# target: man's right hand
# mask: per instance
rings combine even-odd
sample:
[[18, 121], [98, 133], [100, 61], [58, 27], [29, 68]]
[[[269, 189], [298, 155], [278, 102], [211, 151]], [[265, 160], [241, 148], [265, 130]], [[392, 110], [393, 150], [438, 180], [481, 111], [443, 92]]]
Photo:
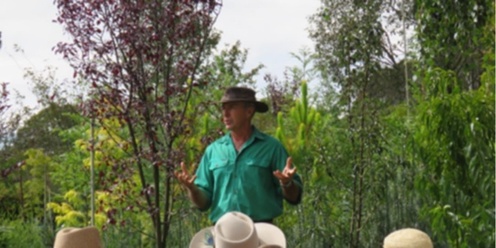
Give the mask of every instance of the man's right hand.
[[208, 208], [210, 203], [209, 201], [202, 192], [194, 183], [195, 179], [196, 179], [196, 175], [191, 176], [186, 168], [186, 166], [183, 161], [182, 163], [181, 161], [181, 170], [179, 171], [175, 171], [174, 173], [176, 177], [183, 186], [187, 189], [190, 200], [200, 209], [206, 209]]
[[181, 162], [181, 171], [175, 171], [174, 173], [176, 177], [182, 185], [184, 185], [186, 188], [191, 190], [194, 186], [194, 182], [196, 178], [196, 175], [191, 176], [188, 172], [184, 163], [185, 162]]

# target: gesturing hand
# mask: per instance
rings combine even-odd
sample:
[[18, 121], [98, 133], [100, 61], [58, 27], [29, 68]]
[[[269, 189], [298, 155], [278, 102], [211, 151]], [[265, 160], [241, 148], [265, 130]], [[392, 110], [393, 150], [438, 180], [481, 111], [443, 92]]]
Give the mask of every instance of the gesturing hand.
[[273, 173], [276, 178], [278, 178], [281, 184], [285, 185], [291, 182], [296, 171], [296, 167], [293, 167], [292, 164], [292, 158], [290, 157], [287, 158], [286, 164], [282, 172], [281, 172], [278, 170], [274, 171]]
[[183, 185], [189, 189], [191, 189], [194, 184], [194, 180], [196, 179], [196, 175], [191, 176], [188, 172], [184, 163], [185, 162], [181, 162], [181, 171], [175, 171], [174, 173], [176, 177], [182, 185]]

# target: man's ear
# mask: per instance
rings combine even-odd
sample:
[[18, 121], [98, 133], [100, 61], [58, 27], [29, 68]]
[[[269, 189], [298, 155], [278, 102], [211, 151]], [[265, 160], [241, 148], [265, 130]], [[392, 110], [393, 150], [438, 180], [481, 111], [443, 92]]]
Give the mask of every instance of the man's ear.
[[251, 118], [253, 118], [254, 115], [256, 111], [255, 112], [255, 107], [253, 106], [248, 108], [249, 110], [249, 112], [248, 112]]

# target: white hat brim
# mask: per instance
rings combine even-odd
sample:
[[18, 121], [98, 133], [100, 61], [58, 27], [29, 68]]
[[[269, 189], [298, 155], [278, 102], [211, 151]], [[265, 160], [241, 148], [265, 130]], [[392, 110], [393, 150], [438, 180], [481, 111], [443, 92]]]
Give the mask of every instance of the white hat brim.
[[[277, 245], [283, 248], [286, 248], [286, 241], [284, 233], [278, 228], [272, 224], [264, 223], [255, 223], [255, 227], [257, 234], [259, 240], [261, 244], [259, 245]], [[214, 247], [209, 245], [205, 244], [205, 234], [208, 232], [212, 232], [213, 227], [208, 227], [201, 230], [194, 235], [190, 243], [189, 248], [212, 248]]]
[[286, 248], [286, 241], [285, 236], [281, 229], [280, 229], [276, 226], [272, 224], [266, 223], [255, 223], [255, 228], [257, 232], [257, 235], [260, 241], [261, 245], [277, 245], [283, 248]]
[[213, 227], [206, 227], [208, 228], [204, 228], [195, 234], [190, 242], [189, 248], [211, 248], [214, 246], [210, 246], [206, 244], [205, 243], [205, 234], [212, 231]]

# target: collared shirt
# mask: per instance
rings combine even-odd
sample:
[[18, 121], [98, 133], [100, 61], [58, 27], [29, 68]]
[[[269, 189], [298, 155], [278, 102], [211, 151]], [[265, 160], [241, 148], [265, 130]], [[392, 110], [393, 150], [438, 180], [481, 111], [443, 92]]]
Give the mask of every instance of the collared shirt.
[[[254, 126], [251, 136], [238, 152], [236, 149], [229, 133], [208, 146], [197, 170], [195, 183], [205, 194], [209, 200], [211, 209], [210, 216], [211, 221], [215, 223], [224, 213], [231, 211], [239, 211], [245, 213], [255, 221], [270, 220], [282, 214], [283, 206], [283, 193], [278, 179], [273, 175], [273, 171], [279, 170], [282, 172], [285, 166], [288, 155], [287, 151], [279, 141], [272, 137], [259, 131]], [[298, 187], [302, 188], [301, 178], [295, 173], [294, 182]], [[297, 204], [301, 199], [292, 203]]]

